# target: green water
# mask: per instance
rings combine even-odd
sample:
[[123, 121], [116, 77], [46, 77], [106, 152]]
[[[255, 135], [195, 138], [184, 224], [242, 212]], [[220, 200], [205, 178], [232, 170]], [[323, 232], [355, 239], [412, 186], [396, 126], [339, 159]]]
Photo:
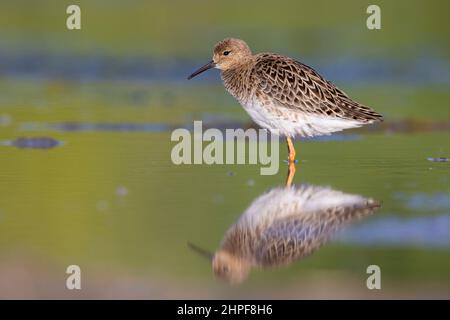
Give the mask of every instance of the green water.
[[[49, 136], [65, 143], [53, 149], [21, 149], [11, 146], [1, 146], [0, 248], [3, 288], [8, 288], [17, 280], [17, 288], [0, 291], [3, 297], [26, 295], [33, 287], [43, 297], [109, 296], [126, 297], [217, 297], [238, 296], [291, 297], [316, 296], [419, 296], [447, 294], [450, 281], [450, 252], [446, 245], [436, 247], [405, 242], [399, 244], [346, 242], [332, 241], [310, 257], [279, 269], [253, 271], [246, 282], [238, 287], [232, 287], [214, 278], [209, 262], [187, 248], [188, 241], [213, 251], [218, 248], [225, 232], [260, 194], [284, 183], [288, 167], [281, 162], [279, 173], [273, 176], [260, 176], [258, 165], [173, 165], [170, 158], [171, 148], [176, 144], [170, 141], [170, 131], [154, 132], [88, 131], [67, 131], [50, 129], [47, 124], [68, 122], [93, 123], [181, 123], [199, 115], [212, 114], [225, 119], [248, 120], [244, 111], [230, 99], [230, 105], [182, 105], [179, 101], [186, 92], [174, 86], [175, 97], [171, 105], [161, 107], [158, 96], [152, 96], [156, 104], [137, 106], [127, 103], [127, 96], [136, 90], [152, 91], [151, 84], [144, 90], [141, 84], [130, 84], [119, 93], [111, 88], [106, 93], [86, 92], [87, 86], [70, 83], [61, 84], [49, 82], [20, 85], [8, 82], [16, 100], [2, 106], [2, 113], [10, 115], [10, 123], [2, 125], [0, 132], [3, 140], [19, 137]], [[356, 129], [339, 141], [297, 141], [298, 165], [294, 183], [328, 186], [341, 191], [373, 198], [382, 202], [382, 208], [360, 224], [394, 216], [406, 221], [419, 217], [431, 218], [448, 213], [449, 181], [450, 171], [448, 163], [427, 162], [427, 157], [448, 157], [450, 136], [447, 131], [418, 130], [411, 132], [379, 130], [373, 132]], [[78, 294], [64, 290], [66, 266], [77, 263], [82, 268], [84, 289]], [[380, 294], [365, 289], [366, 269], [371, 263], [382, 267], [383, 288]], [[433, 208], [409, 206], [406, 199], [418, 194], [444, 194], [444, 204]], [[208, 91], [217, 92], [218, 96], [227, 94], [213, 86], [193, 89], [187, 99], [208, 100]], [[280, 159], [286, 159], [285, 145], [280, 144]], [[365, 95], [361, 91], [354, 90], [355, 94]]]
[[[428, 157], [450, 157], [450, 90], [448, 1], [378, 1], [382, 11], [382, 30], [370, 31], [366, 28], [366, 8], [372, 1], [223, 1], [128, 1], [77, 1], [82, 11], [82, 30], [68, 31], [65, 26], [67, 3], [50, 0], [37, 1], [1, 1], [0, 7], [0, 297], [79, 298], [333, 298], [450, 297], [450, 162], [429, 162]], [[299, 160], [294, 183], [325, 187], [378, 200], [383, 206], [371, 216], [358, 222], [310, 256], [281, 268], [252, 271], [244, 283], [233, 287], [215, 278], [210, 262], [188, 248], [188, 241], [213, 252], [218, 249], [226, 231], [261, 194], [284, 184], [287, 172], [285, 145], [280, 143], [280, 171], [274, 176], [261, 176], [259, 165], [175, 165], [170, 161], [172, 128], [191, 126], [194, 120], [203, 120], [208, 126], [249, 128], [252, 124], [244, 110], [223, 90], [216, 70], [187, 82], [186, 76], [208, 60], [214, 43], [228, 36], [245, 38], [254, 51], [272, 51], [289, 55], [315, 67], [356, 100], [368, 104], [385, 116], [382, 126], [352, 130], [325, 141], [295, 141]], [[51, 149], [19, 148], [10, 144], [20, 137], [49, 137], [63, 143]], [[66, 267], [73, 264], [81, 266], [82, 290], [66, 290]], [[382, 273], [382, 290], [368, 290], [366, 267], [378, 264]]]

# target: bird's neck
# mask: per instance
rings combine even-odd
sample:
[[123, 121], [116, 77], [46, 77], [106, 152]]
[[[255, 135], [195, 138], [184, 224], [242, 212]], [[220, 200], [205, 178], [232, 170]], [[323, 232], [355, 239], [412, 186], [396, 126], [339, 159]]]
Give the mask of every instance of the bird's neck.
[[248, 227], [235, 225], [227, 232], [222, 242], [221, 246], [221, 250], [228, 252], [234, 256], [253, 265], [257, 265], [257, 252], [258, 248], [257, 244], [261, 238], [261, 228], [249, 229]]
[[224, 85], [228, 92], [234, 96], [238, 100], [242, 103], [245, 103], [248, 98], [250, 91], [249, 83], [248, 79], [252, 68], [251, 64], [242, 64], [233, 68], [221, 71], [221, 77], [223, 81]]

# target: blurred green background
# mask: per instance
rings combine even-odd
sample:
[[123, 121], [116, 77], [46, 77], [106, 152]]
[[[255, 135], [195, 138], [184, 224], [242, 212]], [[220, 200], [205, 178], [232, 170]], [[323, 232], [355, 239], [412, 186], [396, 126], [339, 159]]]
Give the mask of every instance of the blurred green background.
[[[294, 52], [298, 55], [330, 56], [354, 53], [374, 54], [388, 52], [402, 59], [412, 58], [421, 50], [434, 50], [445, 59], [450, 56], [449, 32], [447, 14], [450, 9], [450, 4], [447, 0], [375, 1], [348, 0], [338, 1], [321, 0], [313, 1], [282, 1], [275, 3], [269, 0], [253, 1], [184, 1], [180, 0], [158, 1], [130, 0], [125, 4], [120, 0], [70, 1], [47, 0], [33, 1], [20, 0], [16, 1], [2, 1], [0, 27], [5, 45], [29, 47], [35, 45], [34, 49], [52, 52], [63, 52], [93, 54], [143, 54], [153, 58], [196, 58], [205, 56], [206, 49], [210, 49], [220, 39], [231, 36], [246, 39], [255, 51], [273, 50]], [[82, 32], [68, 32], [65, 27], [66, 9], [69, 4], [78, 4], [82, 11]], [[366, 9], [371, 3], [380, 6], [382, 13], [382, 32], [370, 32], [365, 28], [367, 16]]]
[[[250, 298], [357, 297], [450, 297], [450, 206], [449, 163], [428, 161], [427, 157], [450, 157], [450, 42], [449, 1], [191, 1], [99, 1], [0, 1], [0, 182], [0, 297], [56, 298], [103, 297], [173, 298], [244, 297]], [[192, 120], [203, 120], [208, 127], [251, 127], [248, 115], [223, 88], [216, 70], [188, 82], [185, 76], [210, 59], [214, 43], [229, 36], [245, 39], [254, 52], [270, 51], [288, 55], [314, 67], [358, 101], [371, 106], [386, 117], [383, 125], [348, 132], [317, 141], [296, 141], [299, 162], [295, 182], [327, 186], [381, 200], [384, 206], [375, 215], [354, 227], [373, 228], [371, 238], [360, 234], [356, 239], [333, 241], [312, 256], [281, 269], [254, 272], [243, 286], [231, 287], [212, 277], [211, 265], [187, 249], [188, 240], [215, 251], [227, 229], [260, 194], [283, 183], [286, 174], [283, 162], [276, 176], [259, 176], [259, 165], [176, 166], [171, 163], [171, 128], [192, 126]], [[54, 149], [19, 148], [13, 144], [18, 137], [49, 137], [64, 143]], [[76, 292], [65, 290], [65, 268], [71, 264], [81, 265], [83, 290]], [[366, 269], [372, 263], [382, 268], [382, 291], [366, 290]], [[70, 31], [66, 29], [66, 7], [72, 3], [81, 6], [82, 29]], [[366, 29], [366, 9], [371, 3], [381, 6], [382, 30]], [[280, 158], [286, 158], [285, 145], [280, 145]]]

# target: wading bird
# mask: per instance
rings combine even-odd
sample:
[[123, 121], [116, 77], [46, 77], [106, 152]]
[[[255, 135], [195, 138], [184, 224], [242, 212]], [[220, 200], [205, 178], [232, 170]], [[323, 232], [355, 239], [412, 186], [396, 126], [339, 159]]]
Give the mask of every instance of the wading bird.
[[224, 235], [220, 248], [213, 254], [190, 243], [192, 249], [210, 259], [214, 274], [225, 281], [233, 283], [239, 283], [245, 280], [252, 268], [263, 268], [287, 265], [312, 254], [324, 244], [344, 226], [368, 216], [380, 207], [380, 203], [373, 199], [351, 194], [347, 194], [330, 188], [310, 185], [302, 185], [288, 188], [277, 187], [258, 197], [229, 229]]
[[227, 91], [236, 98], [254, 121], [260, 126], [276, 134], [286, 137], [288, 149], [289, 174], [287, 184], [290, 185], [295, 171], [295, 150], [292, 139], [296, 137], [310, 137], [329, 134], [334, 132], [382, 121], [382, 116], [370, 108], [352, 100], [349, 96], [308, 66], [291, 58], [271, 53], [265, 53], [253, 54], [247, 44], [241, 39], [228, 38], [216, 44], [214, 48], [212, 60], [189, 76], [190, 79], [211, 68], [220, 69], [223, 82]]

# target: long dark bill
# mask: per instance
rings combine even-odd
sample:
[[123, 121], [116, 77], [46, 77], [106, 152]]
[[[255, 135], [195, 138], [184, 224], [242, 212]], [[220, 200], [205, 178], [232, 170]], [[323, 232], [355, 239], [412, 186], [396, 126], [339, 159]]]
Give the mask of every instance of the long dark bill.
[[215, 67], [215, 64], [213, 60], [212, 60], [205, 65], [200, 68], [190, 75], [187, 79], [189, 80], [201, 73], [211, 68]]
[[199, 247], [192, 243], [188, 242], [187, 244], [189, 248], [201, 256], [208, 259], [208, 260], [212, 260], [214, 256], [214, 254], [204, 249]]

